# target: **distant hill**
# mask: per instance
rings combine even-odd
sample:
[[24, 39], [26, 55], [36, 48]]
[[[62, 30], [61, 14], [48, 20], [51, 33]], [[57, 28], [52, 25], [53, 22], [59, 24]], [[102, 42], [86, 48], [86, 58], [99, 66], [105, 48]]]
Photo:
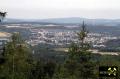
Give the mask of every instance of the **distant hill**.
[[46, 19], [40, 20], [38, 21], [44, 22], [57, 23], [68, 23], [77, 24], [75, 23], [81, 24], [84, 20], [86, 24], [100, 25], [104, 25], [103, 24], [107, 26], [112, 25], [112, 26], [116, 26], [116, 25], [120, 24], [120, 19], [93, 19], [81, 18], [77, 17], [74, 17], [70, 18], [60, 18], [50, 19]]
[[15, 19], [9, 18], [5, 18], [3, 22], [20, 22], [24, 20], [21, 19]]
[[63, 23], [77, 24], [81, 24], [84, 20], [86, 24], [99, 25], [112, 26], [116, 26], [120, 25], [120, 19], [91, 19], [83, 18], [75, 17], [71, 17], [69, 18], [59, 18], [45, 19], [6, 19], [5, 22], [39, 22], [43, 23], [41, 22], [46, 23], [56, 23], [63, 24], [61, 23], [65, 24]]

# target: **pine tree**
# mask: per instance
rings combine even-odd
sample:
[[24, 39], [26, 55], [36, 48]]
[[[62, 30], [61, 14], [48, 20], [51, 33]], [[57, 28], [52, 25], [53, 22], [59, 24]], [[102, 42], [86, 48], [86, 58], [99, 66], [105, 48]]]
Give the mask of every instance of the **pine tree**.
[[86, 28], [86, 24], [85, 26], [84, 21], [81, 28], [81, 29], [79, 33], [77, 33], [79, 39], [79, 43], [75, 44], [74, 42], [69, 49], [68, 56], [68, 58], [65, 63], [64, 66], [67, 70], [68, 72], [66, 73], [69, 73], [69, 76], [72, 76], [72, 79], [78, 79], [76, 78], [85, 79], [91, 79], [89, 78], [93, 79], [94, 78], [94, 74], [93, 70], [94, 72], [94, 68], [93, 64], [94, 65], [92, 61], [91, 60], [91, 56], [92, 56], [90, 51], [88, 51], [90, 47], [89, 43], [86, 42], [85, 39], [87, 37], [88, 31]]
[[0, 78], [11, 79], [27, 79], [28, 77], [31, 65], [29, 59], [30, 61], [29, 55], [30, 57], [30, 53], [29, 48], [21, 38], [19, 33], [15, 33], [12, 35], [12, 39], [11, 42], [7, 43], [7, 46], [6, 44], [4, 53], [5, 63], [0, 66], [0, 67], [2, 71], [1, 73], [0, 71]]

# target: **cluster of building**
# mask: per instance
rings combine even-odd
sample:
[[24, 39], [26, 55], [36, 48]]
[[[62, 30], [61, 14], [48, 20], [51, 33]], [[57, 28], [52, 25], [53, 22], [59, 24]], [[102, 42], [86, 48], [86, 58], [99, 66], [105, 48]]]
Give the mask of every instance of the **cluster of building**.
[[[54, 45], [67, 45], [72, 43], [73, 42], [77, 43], [79, 41], [78, 39], [77, 32], [69, 30], [65, 31], [60, 30], [58, 31], [51, 31], [44, 29], [30, 29], [31, 33], [30, 39], [27, 41], [28, 43], [34, 46], [35, 45], [42, 43]], [[118, 37], [114, 37], [107, 34], [106, 36], [106, 34], [94, 33], [89, 33], [86, 39], [85, 40], [85, 41], [90, 43], [94, 46], [92, 47], [105, 47], [105, 45], [103, 43], [109, 40], [116, 39], [118, 39]]]
[[69, 44], [73, 41], [79, 41], [75, 38], [77, 38], [77, 34], [76, 36], [75, 33], [72, 31], [63, 31], [65, 32], [57, 31], [52, 31], [41, 29], [31, 29], [31, 34], [29, 42], [28, 40], [27, 42], [32, 45], [36, 45], [40, 43], [44, 43], [54, 45], [62, 45]]
[[110, 34], [102, 33], [89, 33], [87, 38], [86, 39], [87, 42], [91, 43], [93, 47], [106, 47], [105, 45], [105, 41], [106, 42], [110, 40], [120, 39], [119, 38], [119, 37], [108, 35]]

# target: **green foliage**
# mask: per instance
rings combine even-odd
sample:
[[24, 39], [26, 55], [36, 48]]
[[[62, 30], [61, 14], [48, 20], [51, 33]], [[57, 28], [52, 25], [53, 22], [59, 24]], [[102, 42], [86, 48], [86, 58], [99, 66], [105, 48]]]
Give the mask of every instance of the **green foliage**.
[[37, 61], [34, 65], [31, 71], [30, 78], [31, 79], [52, 79], [53, 78], [56, 67], [56, 63], [52, 61], [45, 62], [39, 61]]
[[29, 58], [30, 52], [28, 46], [21, 40], [20, 39], [19, 34], [14, 33], [12, 37], [11, 43], [10, 41], [5, 47], [4, 56], [5, 60], [5, 64], [4, 62], [0, 67], [2, 71], [1, 73], [0, 71], [0, 78], [3, 77], [1, 78], [10, 79], [27, 79], [29, 72], [31, 64], [30, 63]]
[[86, 28], [86, 25], [84, 24], [84, 20], [83, 23], [81, 27], [81, 29], [79, 33], [77, 33], [79, 37], [79, 40], [84, 41], [85, 37], [87, 37], [88, 31]]
[[89, 79], [87, 78], [91, 79], [89, 78], [93, 79], [95, 78], [94, 71], [94, 63], [95, 62], [91, 61], [91, 56], [92, 58], [91, 52], [90, 52], [87, 50], [91, 47], [90, 46], [89, 44], [85, 42], [85, 38], [86, 38], [88, 32], [85, 26], [84, 21], [81, 29], [81, 30], [78, 34], [79, 39], [79, 43], [75, 44], [76, 43], [72, 43], [70, 49], [69, 47], [68, 57], [65, 62], [64, 67], [64, 69], [67, 74], [67, 78], [74, 79], [79, 79], [77, 78], [84, 79]]

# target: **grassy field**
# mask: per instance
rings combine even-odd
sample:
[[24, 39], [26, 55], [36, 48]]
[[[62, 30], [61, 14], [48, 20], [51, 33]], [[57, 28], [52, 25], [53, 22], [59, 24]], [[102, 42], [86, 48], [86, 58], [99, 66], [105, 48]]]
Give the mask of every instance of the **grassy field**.
[[55, 52], [56, 51], [68, 52], [68, 49], [70, 48], [54, 48]]
[[[119, 55], [119, 52], [100, 52], [97, 50], [90, 49], [92, 50], [88, 50], [90, 51], [94, 54], [95, 54], [108, 55]], [[54, 48], [55, 52], [56, 51], [68, 52], [68, 49], [70, 48]]]

